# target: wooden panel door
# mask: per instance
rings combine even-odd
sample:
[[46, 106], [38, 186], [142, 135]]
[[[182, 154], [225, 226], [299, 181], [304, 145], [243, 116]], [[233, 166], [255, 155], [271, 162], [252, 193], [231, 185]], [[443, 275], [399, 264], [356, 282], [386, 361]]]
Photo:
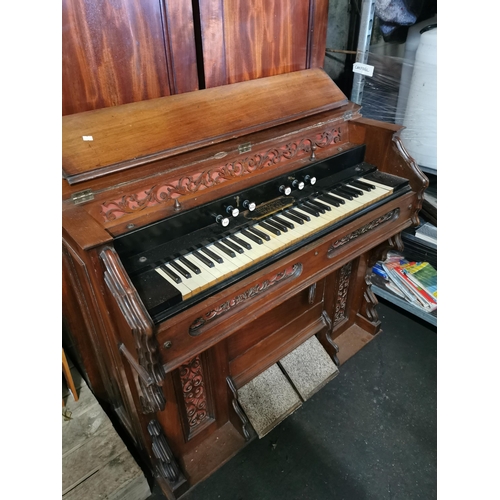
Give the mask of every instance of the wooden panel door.
[[97, 0], [63, 0], [62, 11], [62, 111], [63, 115], [145, 100], [198, 89], [198, 80], [192, 4], [191, 0], [109, 0], [105, 2]]
[[212, 87], [316, 67], [323, 67], [326, 38], [328, 0], [207, 0], [199, 3], [200, 26], [203, 56], [203, 66], [205, 86]]

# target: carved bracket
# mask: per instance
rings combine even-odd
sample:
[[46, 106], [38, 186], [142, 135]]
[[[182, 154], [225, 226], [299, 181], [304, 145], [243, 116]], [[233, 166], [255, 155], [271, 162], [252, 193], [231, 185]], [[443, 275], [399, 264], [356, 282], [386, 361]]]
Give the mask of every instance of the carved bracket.
[[124, 347], [120, 349], [138, 375], [138, 380], [140, 387], [140, 398], [144, 414], [163, 410], [166, 402], [163, 393], [162, 386], [165, 375], [159, 352], [157, 341], [153, 334], [153, 324], [145, 308], [121, 263], [114, 249], [107, 247], [100, 252], [100, 257], [105, 267], [104, 280], [118, 306], [134, 337], [138, 361]]
[[189, 328], [189, 335], [196, 336], [201, 333], [200, 329], [218, 317], [227, 313], [236, 307], [252, 299], [266, 291], [270, 288], [283, 281], [300, 275], [303, 267], [300, 262], [289, 267], [261, 283], [255, 285], [251, 288], [227, 301], [207, 313], [203, 316], [196, 319]]
[[147, 426], [148, 432], [152, 439], [152, 450], [157, 460], [156, 469], [156, 474], [168, 480], [172, 483], [176, 483], [180, 479], [181, 475], [180, 469], [168, 444], [161, 426], [157, 420], [151, 420]]
[[251, 435], [248, 429], [249, 422], [243, 410], [242, 409], [238, 400], [238, 396], [236, 388], [233, 381], [230, 376], [226, 376], [226, 381], [233, 395], [232, 405], [235, 411], [240, 419], [242, 423], [242, 430], [246, 440], [248, 441], [250, 439]]
[[[408, 164], [420, 181], [420, 185], [418, 190], [416, 190], [417, 196], [417, 202], [413, 209], [411, 220], [414, 226], [419, 224], [418, 213], [421, 209], [424, 197], [424, 193], [429, 184], [429, 180], [422, 172], [415, 161], [406, 149], [399, 135], [393, 136], [393, 138], [396, 148], [400, 154]], [[412, 184], [412, 189], [416, 188]]]

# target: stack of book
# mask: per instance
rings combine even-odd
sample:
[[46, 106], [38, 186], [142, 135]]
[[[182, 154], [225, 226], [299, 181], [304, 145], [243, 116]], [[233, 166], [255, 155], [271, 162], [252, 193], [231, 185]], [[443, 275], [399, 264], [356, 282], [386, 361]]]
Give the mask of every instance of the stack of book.
[[402, 256], [396, 253], [389, 253], [385, 261], [379, 261], [373, 268], [373, 272], [377, 275], [383, 278], [385, 287], [389, 290], [416, 306], [428, 312], [434, 312], [437, 308], [437, 272], [435, 268], [427, 262], [420, 262], [408, 261]]

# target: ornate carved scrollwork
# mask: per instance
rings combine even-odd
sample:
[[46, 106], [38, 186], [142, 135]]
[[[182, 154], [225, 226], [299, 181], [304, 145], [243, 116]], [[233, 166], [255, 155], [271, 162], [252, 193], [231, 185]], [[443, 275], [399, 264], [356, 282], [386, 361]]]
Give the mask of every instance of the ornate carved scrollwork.
[[287, 268], [279, 273], [264, 281], [255, 285], [241, 294], [225, 302], [214, 309], [208, 312], [203, 316], [196, 319], [189, 328], [189, 335], [196, 336], [201, 333], [200, 328], [222, 315], [227, 313], [237, 306], [254, 298], [279, 283], [285, 280], [296, 277], [300, 275], [303, 267], [301, 263], [297, 263]]
[[364, 310], [363, 312], [365, 317], [372, 322], [375, 323], [379, 321], [378, 313], [376, 309], [378, 302], [376, 297], [371, 288], [371, 278], [369, 272], [365, 277], [366, 288], [364, 292]]
[[179, 368], [179, 374], [181, 382], [183, 395], [185, 406], [188, 425], [191, 431], [195, 429], [206, 421], [209, 416], [208, 409], [208, 403], [204, 380], [204, 376], [200, 356], [198, 355], [193, 358]]
[[153, 453], [157, 459], [156, 469], [157, 475], [165, 478], [174, 483], [178, 481], [181, 475], [179, 467], [171, 450], [168, 444], [160, 424], [157, 420], [151, 420], [147, 426], [148, 432], [152, 439], [152, 449]]
[[418, 213], [422, 206], [423, 201], [424, 197], [424, 193], [429, 184], [429, 180], [422, 172], [415, 161], [410, 155], [406, 149], [399, 135], [393, 136], [393, 140], [398, 151], [403, 158], [410, 166], [413, 171], [418, 177], [420, 181], [420, 188], [417, 192], [417, 202], [413, 209], [411, 218], [413, 225], [418, 225], [419, 223]]
[[347, 302], [350, 279], [352, 268], [352, 262], [349, 262], [340, 269], [339, 274], [339, 281], [335, 309], [335, 313], [333, 323], [334, 327], [346, 318], [346, 314]]
[[327, 254], [328, 258], [332, 258], [336, 249], [363, 235], [372, 230], [376, 228], [382, 224], [393, 219], [397, 218], [399, 215], [399, 208], [396, 208], [372, 221], [364, 225], [364, 226], [334, 242], [330, 247]]
[[[138, 371], [132, 362], [131, 366], [139, 375], [138, 380], [141, 391], [140, 398], [144, 414], [163, 410], [165, 406], [165, 399], [163, 393], [162, 386], [165, 375], [161, 361], [157, 342], [153, 332], [153, 324], [145, 308], [121, 263], [114, 249], [107, 247], [101, 251], [100, 256], [105, 268], [104, 280], [122, 313], [133, 335], [138, 359], [138, 365], [143, 369]], [[129, 356], [125, 355], [126, 359], [130, 362], [131, 353]], [[125, 354], [124, 349], [120, 351]]]
[[232, 405], [236, 413], [240, 419], [242, 423], [242, 430], [246, 440], [248, 441], [251, 437], [250, 433], [248, 429], [249, 422], [243, 410], [242, 409], [238, 400], [238, 396], [236, 388], [233, 381], [230, 376], [226, 376], [226, 381], [233, 395]]
[[334, 354], [332, 358], [337, 367], [340, 367], [340, 363], [338, 357], [335, 355], [339, 353], [339, 346], [332, 340], [331, 335], [331, 334], [333, 330], [333, 322], [326, 311], [323, 311], [322, 314], [323, 318], [327, 324], [328, 330], [326, 334], [326, 338], [328, 342], [334, 349], [336, 354]]
[[101, 206], [101, 214], [106, 222], [115, 220], [125, 215], [143, 210], [146, 208], [176, 200], [177, 198], [211, 188], [226, 181], [242, 176], [273, 166], [283, 161], [288, 161], [301, 154], [311, 153], [311, 160], [315, 159], [315, 148], [323, 148], [342, 141], [342, 128], [338, 126], [332, 129], [321, 132], [312, 137], [306, 137], [230, 163], [214, 168], [183, 177], [177, 180], [155, 185], [145, 191], [124, 195], [120, 198], [104, 202]]

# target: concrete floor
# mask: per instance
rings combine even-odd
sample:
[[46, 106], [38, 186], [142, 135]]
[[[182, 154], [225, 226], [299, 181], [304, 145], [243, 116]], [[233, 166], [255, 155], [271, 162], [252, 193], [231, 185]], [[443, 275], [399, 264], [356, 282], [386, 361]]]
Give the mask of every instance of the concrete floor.
[[[276, 428], [262, 439], [255, 440], [215, 473], [183, 496], [181, 500], [319, 500], [342, 499], [346, 500], [433, 499], [437, 497], [437, 339], [436, 328], [413, 317], [392, 305], [381, 302], [378, 307], [383, 330], [381, 334], [341, 367], [339, 375]], [[164, 500], [161, 490], [154, 484], [149, 500]]]

